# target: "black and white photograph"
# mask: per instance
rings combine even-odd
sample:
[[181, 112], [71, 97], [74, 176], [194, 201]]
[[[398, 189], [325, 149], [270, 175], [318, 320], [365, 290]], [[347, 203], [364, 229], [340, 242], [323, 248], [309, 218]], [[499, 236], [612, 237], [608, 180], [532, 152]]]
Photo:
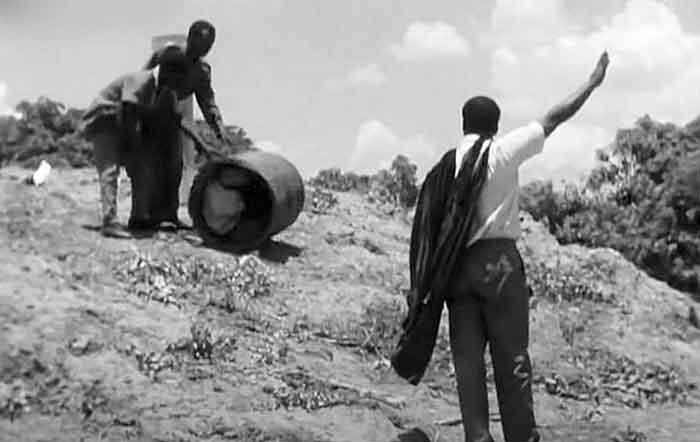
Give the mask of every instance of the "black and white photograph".
[[692, 0], [204, 0], [0, 0], [0, 442], [700, 442], [700, 2]]

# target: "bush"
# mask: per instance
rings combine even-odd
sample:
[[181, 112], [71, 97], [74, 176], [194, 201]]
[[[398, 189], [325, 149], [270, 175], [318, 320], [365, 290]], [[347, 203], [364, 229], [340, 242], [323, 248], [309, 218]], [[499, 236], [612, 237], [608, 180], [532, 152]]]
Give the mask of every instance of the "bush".
[[579, 243], [594, 247], [612, 247], [654, 277], [667, 281], [673, 287], [700, 295], [699, 269], [697, 265], [699, 257], [700, 237], [700, 141], [690, 130], [669, 124], [660, 124], [645, 116], [639, 120], [633, 128], [618, 131], [610, 153], [598, 155], [602, 164], [591, 172], [583, 188], [568, 187], [562, 192], [554, 191], [550, 182], [538, 182], [529, 184], [521, 189], [521, 208], [529, 212], [537, 220], [546, 220], [550, 230], [561, 243]]
[[350, 172], [343, 173], [339, 168], [332, 168], [319, 171], [316, 176], [310, 179], [309, 184], [335, 191], [348, 192], [352, 191], [366, 195], [372, 201], [387, 204], [406, 209], [412, 207], [416, 204], [418, 195], [417, 176], [417, 166], [406, 157], [399, 154], [393, 161], [389, 169], [382, 169], [373, 175], [363, 175]]
[[575, 186], [568, 184], [563, 192], [555, 192], [551, 181], [535, 181], [521, 188], [520, 193], [520, 203], [521, 209], [528, 212], [537, 220], [545, 219], [551, 228], [560, 228], [568, 217], [587, 209], [592, 202]]
[[5, 165], [9, 163], [16, 163], [26, 167], [35, 168], [42, 159], [46, 159], [51, 163], [60, 166], [83, 167], [92, 163], [92, 153], [88, 144], [79, 132], [81, 111], [77, 109], [67, 109], [63, 103], [57, 102], [41, 96], [35, 103], [23, 101], [16, 106], [16, 111], [21, 114], [21, 118], [9, 117], [0, 117], [0, 165]]
[[344, 192], [355, 191], [361, 193], [367, 193], [370, 188], [370, 183], [371, 177], [368, 175], [361, 175], [350, 172], [344, 173], [338, 168], [332, 168], [319, 171], [316, 176], [310, 179], [309, 183], [312, 185], [334, 191]]

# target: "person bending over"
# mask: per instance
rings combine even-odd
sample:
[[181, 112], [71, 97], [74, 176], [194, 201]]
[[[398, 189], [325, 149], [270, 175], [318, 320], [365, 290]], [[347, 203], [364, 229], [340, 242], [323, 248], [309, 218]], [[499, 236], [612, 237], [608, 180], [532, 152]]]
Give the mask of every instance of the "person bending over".
[[118, 77], [100, 91], [83, 115], [83, 127], [86, 138], [92, 145], [95, 163], [99, 177], [101, 205], [101, 232], [105, 237], [128, 238], [132, 236], [117, 220], [117, 202], [118, 180], [121, 167], [125, 168], [132, 184], [132, 210], [128, 225], [130, 231], [151, 224], [149, 209], [150, 198], [148, 194], [153, 185], [150, 168], [144, 166], [150, 151], [143, 146], [143, 125], [153, 121], [176, 118], [173, 107], [175, 94], [182, 87], [187, 65], [184, 53], [179, 48], [171, 48], [164, 52], [161, 64], [158, 69], [128, 73]]

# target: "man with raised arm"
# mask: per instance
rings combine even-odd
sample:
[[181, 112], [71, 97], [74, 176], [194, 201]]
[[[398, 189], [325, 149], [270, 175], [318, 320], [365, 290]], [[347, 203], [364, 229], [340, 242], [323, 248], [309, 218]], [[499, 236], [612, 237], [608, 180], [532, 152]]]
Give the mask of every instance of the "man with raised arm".
[[501, 110], [492, 99], [482, 96], [470, 98], [462, 108], [463, 139], [458, 147], [447, 152], [428, 174], [421, 189], [414, 219], [410, 251], [411, 289], [408, 299], [409, 309], [402, 336], [392, 357], [392, 364], [397, 373], [415, 385], [419, 382], [429, 361], [444, 304], [448, 305], [450, 339], [465, 437], [467, 442], [493, 442], [489, 427], [489, 409], [485, 375], [484, 350], [488, 341], [493, 364], [500, 415], [506, 442], [535, 442], [541, 439], [536, 429], [531, 388], [532, 377], [529, 350], [529, 291], [521, 257], [516, 247], [516, 240], [520, 237], [518, 168], [526, 161], [541, 152], [546, 139], [556, 128], [574, 115], [604, 79], [609, 61], [606, 51], [599, 58], [593, 73], [581, 87], [539, 119], [496, 138]]

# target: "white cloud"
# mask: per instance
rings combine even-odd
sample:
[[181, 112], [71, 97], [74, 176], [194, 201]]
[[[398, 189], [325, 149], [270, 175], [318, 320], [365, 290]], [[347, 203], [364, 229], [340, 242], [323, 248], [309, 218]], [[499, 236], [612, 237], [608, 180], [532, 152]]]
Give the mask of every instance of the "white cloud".
[[358, 131], [355, 148], [351, 154], [348, 163], [342, 168], [360, 173], [373, 173], [382, 168], [388, 167], [397, 154], [403, 154], [418, 166], [418, 174], [420, 178], [433, 164], [437, 159], [436, 149], [431, 142], [421, 135], [405, 138], [400, 137], [379, 120], [370, 120], [361, 125]]
[[400, 43], [390, 44], [389, 51], [400, 61], [422, 61], [430, 59], [443, 58], [466, 57], [472, 50], [467, 40], [459, 34], [455, 27], [443, 22], [437, 21], [435, 22], [414, 22], [409, 25]]
[[367, 65], [354, 68], [343, 77], [330, 79], [326, 83], [326, 88], [337, 90], [344, 89], [348, 87], [371, 86], [380, 86], [386, 83], [388, 79], [386, 75], [378, 64], [372, 63]]
[[269, 140], [264, 140], [255, 143], [255, 146], [264, 151], [280, 154], [284, 151], [283, 146], [276, 142]]
[[700, 114], [697, 104], [700, 92], [700, 36], [684, 29], [673, 11], [662, 2], [651, 0], [627, 0], [622, 7], [606, 20], [583, 31], [581, 25], [582, 18], [568, 15], [563, 0], [497, 0], [492, 17], [492, 30], [488, 42], [491, 46], [492, 84], [505, 115], [519, 119], [538, 118], [552, 105], [569, 94], [588, 78], [600, 53], [607, 49], [611, 60], [605, 82], [571, 121], [561, 126], [548, 140], [543, 153], [524, 164], [521, 170], [521, 183], [539, 178], [570, 179], [594, 167], [594, 151], [612, 142], [617, 128], [629, 125], [647, 112], [655, 119], [683, 124]]
[[518, 47], [529, 46], [548, 41], [552, 36], [565, 34], [569, 24], [566, 23], [562, 1], [558, 0], [496, 0], [492, 15], [492, 25], [495, 33], [484, 33], [483, 40], [488, 41], [492, 40], [499, 41], [507, 41], [511, 46]]
[[5, 82], [0, 82], [0, 116], [12, 115], [16, 117], [22, 116], [16, 112], [13, 107], [9, 105], [6, 101], [7, 93], [7, 86]]
[[588, 32], [577, 30], [575, 18], [566, 16], [562, 0], [498, 0], [492, 16], [492, 81], [506, 113], [532, 118], [580, 85], [589, 75], [599, 54], [607, 48], [611, 60], [606, 81], [576, 117], [576, 121], [608, 127], [627, 125], [647, 112], [654, 118], [684, 123], [698, 115], [697, 103], [700, 95], [700, 36], [684, 30], [674, 12], [661, 2], [650, 0], [628, 0], [622, 9], [606, 22]]
[[595, 164], [595, 151], [609, 144], [614, 139], [614, 131], [593, 125], [571, 122], [560, 127], [547, 139], [543, 152], [524, 163], [520, 170], [520, 183], [524, 184], [535, 179], [551, 179], [555, 181], [562, 179], [572, 180], [584, 173], [590, 171]]

